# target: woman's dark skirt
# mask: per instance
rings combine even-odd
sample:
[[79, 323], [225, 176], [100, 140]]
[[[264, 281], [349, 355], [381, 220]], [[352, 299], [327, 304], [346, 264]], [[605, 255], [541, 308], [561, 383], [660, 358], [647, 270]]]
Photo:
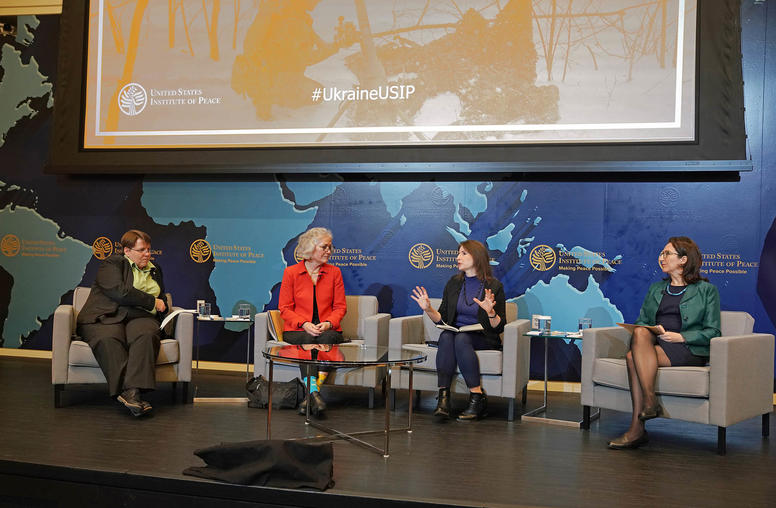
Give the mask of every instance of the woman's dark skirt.
[[694, 355], [685, 343], [668, 342], [657, 337], [657, 344], [663, 349], [670, 361], [672, 366], [705, 366], [708, 361], [708, 357]]

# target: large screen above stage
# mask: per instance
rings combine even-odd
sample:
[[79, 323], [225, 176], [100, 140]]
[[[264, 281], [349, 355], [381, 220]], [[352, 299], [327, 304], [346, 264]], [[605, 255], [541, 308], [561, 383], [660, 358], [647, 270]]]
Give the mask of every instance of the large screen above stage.
[[696, 141], [697, 4], [695, 0], [289, 0], [231, 1], [89, 0], [83, 144], [83, 149], [349, 146], [496, 145], [671, 142], [684, 143]]

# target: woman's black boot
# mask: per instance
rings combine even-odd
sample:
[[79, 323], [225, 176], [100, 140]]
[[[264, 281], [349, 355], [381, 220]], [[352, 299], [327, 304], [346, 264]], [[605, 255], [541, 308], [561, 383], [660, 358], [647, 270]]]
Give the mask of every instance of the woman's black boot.
[[309, 399], [309, 395], [299, 404], [298, 409], [298, 413], [301, 415], [306, 415], [306, 412]]
[[484, 390], [480, 393], [474, 392], [470, 392], [469, 402], [467, 407], [458, 417], [458, 421], [466, 421], [477, 420], [487, 415], [487, 396]]
[[438, 396], [438, 403], [433, 415], [437, 417], [449, 418], [451, 410], [450, 393], [450, 388], [440, 388]]
[[314, 416], [318, 417], [322, 416], [327, 406], [319, 391], [315, 391], [310, 394], [311, 404], [311, 412]]

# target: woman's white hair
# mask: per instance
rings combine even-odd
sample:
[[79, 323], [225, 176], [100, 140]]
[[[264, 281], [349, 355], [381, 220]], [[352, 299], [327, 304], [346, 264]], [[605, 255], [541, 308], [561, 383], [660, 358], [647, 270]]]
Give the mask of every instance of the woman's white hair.
[[297, 254], [301, 259], [308, 260], [311, 258], [314, 250], [322, 238], [333, 238], [332, 232], [329, 229], [321, 227], [316, 227], [308, 230], [299, 237], [297, 250]]

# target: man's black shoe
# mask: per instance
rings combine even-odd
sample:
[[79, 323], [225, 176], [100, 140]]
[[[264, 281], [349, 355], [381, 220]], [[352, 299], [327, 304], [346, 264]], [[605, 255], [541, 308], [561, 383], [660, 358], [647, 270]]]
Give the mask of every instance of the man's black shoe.
[[121, 393], [117, 398], [118, 401], [128, 408], [133, 416], [137, 417], [147, 413], [152, 409], [151, 405], [146, 402], [141, 400], [139, 396], [140, 394], [138, 388], [131, 388], [133, 389], [128, 389]]

